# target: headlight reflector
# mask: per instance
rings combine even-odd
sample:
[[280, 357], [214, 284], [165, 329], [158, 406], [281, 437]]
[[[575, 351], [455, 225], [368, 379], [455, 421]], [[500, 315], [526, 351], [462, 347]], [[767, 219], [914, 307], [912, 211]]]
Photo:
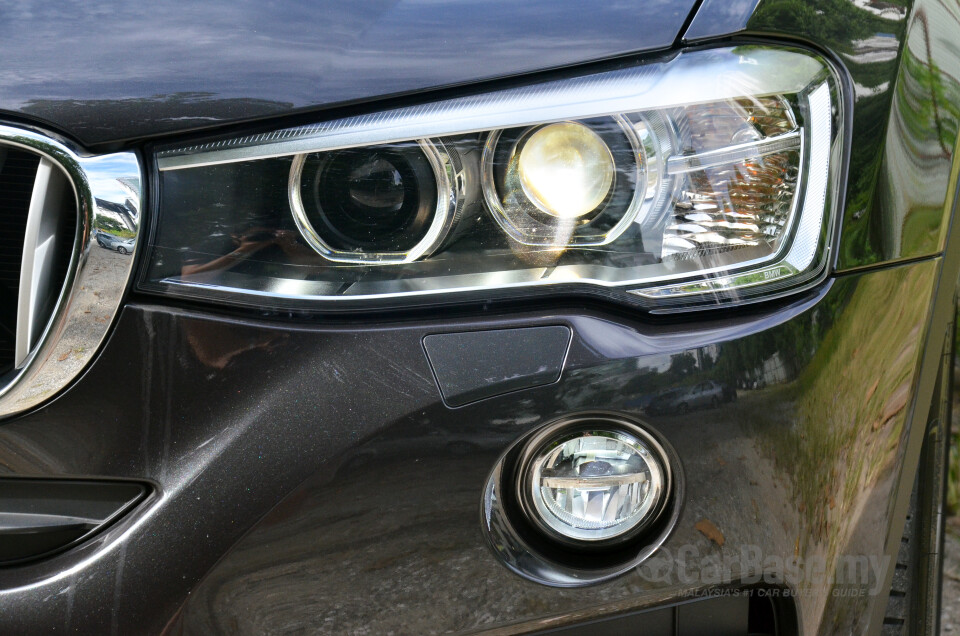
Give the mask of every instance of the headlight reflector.
[[329, 153], [316, 153], [305, 158], [304, 173], [300, 178], [301, 197], [305, 202], [308, 219], [319, 221], [311, 224], [327, 237], [326, 242], [341, 251], [356, 249], [374, 252], [405, 251], [422, 240], [436, 211], [437, 180], [425, 155], [421, 152], [402, 152], [410, 148], [346, 149]]
[[561, 122], [541, 127], [531, 134], [520, 151], [516, 167], [517, 177], [527, 198], [542, 211], [559, 219], [570, 220], [581, 217], [599, 206], [608, 195], [614, 176], [614, 161], [610, 150], [601, 138], [586, 125], [575, 122]]
[[661, 63], [242, 138], [160, 151], [160, 217], [143, 286], [147, 289], [261, 304], [266, 296], [278, 304], [379, 299], [446, 292], [571, 285], [659, 309], [758, 298], [810, 285], [825, 274], [839, 160], [840, 86], [823, 60], [799, 49], [754, 46], [686, 52]]
[[332, 262], [388, 264], [414, 261], [429, 255], [441, 247], [458, 225], [464, 210], [469, 208], [466, 192], [456, 192], [454, 168], [461, 161], [455, 148], [449, 150], [426, 139], [371, 147], [349, 148], [323, 153], [299, 154], [293, 160], [290, 170], [289, 192], [292, 215], [303, 239], [324, 258]]

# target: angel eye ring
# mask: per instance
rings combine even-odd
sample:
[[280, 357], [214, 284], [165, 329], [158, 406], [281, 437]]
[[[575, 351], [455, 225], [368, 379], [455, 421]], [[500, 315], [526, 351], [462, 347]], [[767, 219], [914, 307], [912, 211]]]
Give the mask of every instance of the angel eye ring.
[[458, 185], [462, 183], [462, 164], [457, 149], [429, 139], [297, 155], [291, 165], [288, 189], [292, 216], [303, 237], [312, 248], [330, 261], [373, 265], [410, 262], [426, 257], [439, 249], [452, 234], [473, 196]]

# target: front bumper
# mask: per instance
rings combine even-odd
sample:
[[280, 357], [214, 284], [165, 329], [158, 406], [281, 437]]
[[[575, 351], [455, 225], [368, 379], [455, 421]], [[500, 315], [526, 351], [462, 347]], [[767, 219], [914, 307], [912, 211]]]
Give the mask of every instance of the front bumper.
[[[511, 633], [564, 625], [751, 585], [777, 590], [796, 610], [802, 633], [862, 631], [877, 605], [887, 602], [885, 553], [940, 261], [932, 260], [840, 277], [789, 304], [722, 319], [661, 326], [596, 310], [577, 307], [373, 325], [298, 323], [227, 317], [148, 304], [127, 305], [105, 350], [80, 381], [48, 407], [0, 427], [0, 471], [13, 475], [118, 477], [150, 480], [157, 492], [133, 513], [84, 546], [40, 563], [0, 572], [0, 602], [5, 630], [22, 631], [76, 630], [84, 632], [260, 633], [287, 629], [419, 633], [500, 628]], [[499, 454], [524, 432], [559, 415], [598, 408], [636, 414], [666, 438], [680, 455], [687, 491], [677, 527], [662, 549], [636, 571], [587, 589], [557, 589], [529, 582], [507, 571], [484, 544], [479, 513], [484, 482]], [[426, 335], [445, 332], [557, 324], [571, 327], [573, 337], [559, 382], [481, 400], [453, 410], [443, 403], [421, 342]], [[718, 377], [737, 384], [737, 400], [683, 414], [644, 414], [642, 394]]]

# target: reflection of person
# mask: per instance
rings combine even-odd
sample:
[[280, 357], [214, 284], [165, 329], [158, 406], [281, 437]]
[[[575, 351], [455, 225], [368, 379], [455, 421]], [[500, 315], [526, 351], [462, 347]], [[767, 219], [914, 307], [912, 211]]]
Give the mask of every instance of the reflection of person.
[[209, 368], [222, 370], [235, 358], [249, 351], [258, 350], [270, 351], [275, 344], [288, 338], [290, 334], [267, 330], [251, 331], [238, 326], [225, 330], [222, 324], [199, 319], [184, 320], [184, 330], [188, 342], [198, 362]]
[[[191, 258], [185, 259], [181, 267], [181, 275], [185, 277], [206, 274], [214, 275], [219, 272], [230, 270], [247, 261], [256, 254], [274, 245], [285, 253], [291, 263], [302, 259], [299, 252], [303, 251], [294, 233], [287, 230], [253, 227], [248, 230], [225, 237], [210, 237]], [[225, 330], [219, 325], [201, 320], [186, 321], [184, 328], [188, 342], [199, 363], [214, 369], [224, 369], [235, 357], [252, 350], [269, 350], [279, 336], [273, 332], [259, 333], [252, 338], [241, 329]], [[202, 259], [212, 254], [222, 254], [210, 260]]]
[[[317, 255], [300, 243], [296, 234], [289, 230], [255, 227], [247, 230], [240, 234], [232, 234], [230, 238], [232, 250], [209, 261], [201, 261], [200, 258], [185, 259], [181, 268], [181, 276], [188, 276], [203, 273], [229, 270], [250, 258], [253, 255], [271, 246], [276, 246], [285, 254], [287, 262], [293, 264], [311, 264], [317, 262]], [[206, 251], [214, 253], [224, 252], [214, 247]]]

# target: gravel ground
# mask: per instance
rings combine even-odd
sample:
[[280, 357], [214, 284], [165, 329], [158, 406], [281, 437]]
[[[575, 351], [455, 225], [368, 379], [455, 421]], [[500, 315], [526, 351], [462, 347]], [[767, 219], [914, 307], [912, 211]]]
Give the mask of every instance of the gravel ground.
[[43, 375], [31, 380], [29, 390], [23, 393], [25, 401], [29, 402], [39, 396], [45, 399], [58, 391], [82, 370], [89, 360], [91, 343], [98, 345], [107, 325], [113, 322], [118, 298], [123, 291], [123, 283], [126, 279], [133, 257], [99, 247], [92, 238], [86, 268], [88, 278], [75, 293], [72, 303], [74, 314], [80, 318], [71, 322], [65, 327], [58, 346], [48, 354], [52, 362], [45, 370]]
[[954, 517], [948, 521], [945, 539], [945, 559], [942, 596], [941, 633], [949, 633], [960, 634], [960, 517]]

